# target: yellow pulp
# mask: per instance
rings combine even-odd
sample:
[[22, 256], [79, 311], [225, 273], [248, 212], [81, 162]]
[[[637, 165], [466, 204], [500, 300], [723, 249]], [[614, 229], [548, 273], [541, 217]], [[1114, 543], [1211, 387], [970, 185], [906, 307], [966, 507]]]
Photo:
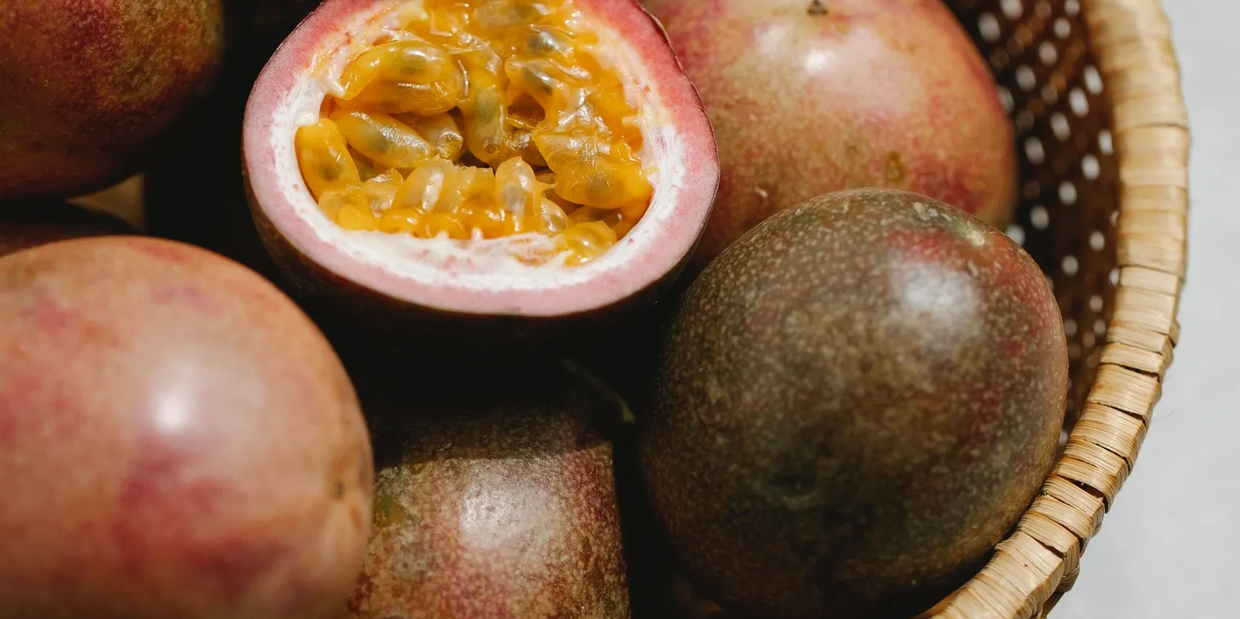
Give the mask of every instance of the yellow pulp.
[[325, 100], [321, 120], [296, 132], [296, 147], [303, 176], [323, 211], [343, 228], [431, 238], [491, 239], [524, 233], [539, 233], [555, 239], [552, 256], [567, 252], [567, 264], [582, 264], [600, 255], [631, 230], [649, 206], [653, 190], [638, 154], [643, 139], [618, 77], [600, 64], [592, 52], [599, 38], [580, 29], [581, 16], [570, 0], [423, 0], [423, 11], [405, 10], [406, 26], [350, 59], [339, 80], [344, 94]]

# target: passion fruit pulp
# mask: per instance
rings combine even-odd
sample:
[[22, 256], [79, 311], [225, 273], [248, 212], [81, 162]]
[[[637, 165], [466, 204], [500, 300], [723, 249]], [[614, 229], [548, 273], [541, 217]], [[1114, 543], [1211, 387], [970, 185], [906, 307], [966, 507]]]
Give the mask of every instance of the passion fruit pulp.
[[[326, 102], [324, 118], [297, 131], [298, 158], [305, 180], [328, 216], [347, 229], [412, 234], [421, 238], [492, 239], [533, 231], [557, 237], [552, 253], [566, 252], [569, 263], [581, 264], [600, 255], [635, 225], [649, 205], [652, 189], [639, 157], [643, 137], [636, 123], [637, 111], [626, 101], [621, 82], [592, 53], [600, 43], [598, 35], [575, 25], [581, 14], [573, 5], [505, 0], [464, 4], [448, 0], [426, 0], [401, 28], [355, 56], [341, 72], [337, 94]], [[467, 165], [462, 158], [486, 165]]]
[[502, 319], [505, 331], [523, 332], [521, 324], [569, 322], [592, 315], [614, 316], [650, 298], [679, 271], [702, 230], [717, 183], [717, 162], [708, 121], [656, 23], [633, 2], [617, 0], [505, 0], [449, 2], [445, 0], [361, 3], [330, 0], [309, 17], [287, 41], [258, 80], [247, 111], [244, 151], [255, 216], [273, 254], [306, 288], [364, 315], [381, 306], [416, 333], [427, 333], [427, 318]]

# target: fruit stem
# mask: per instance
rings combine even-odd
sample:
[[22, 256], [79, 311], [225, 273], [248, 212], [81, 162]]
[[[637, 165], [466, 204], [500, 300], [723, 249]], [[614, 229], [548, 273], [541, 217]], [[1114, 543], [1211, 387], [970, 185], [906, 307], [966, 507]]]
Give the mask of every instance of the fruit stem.
[[828, 10], [821, 0], [812, 0], [808, 9], [809, 15], [819, 16], [828, 14]]

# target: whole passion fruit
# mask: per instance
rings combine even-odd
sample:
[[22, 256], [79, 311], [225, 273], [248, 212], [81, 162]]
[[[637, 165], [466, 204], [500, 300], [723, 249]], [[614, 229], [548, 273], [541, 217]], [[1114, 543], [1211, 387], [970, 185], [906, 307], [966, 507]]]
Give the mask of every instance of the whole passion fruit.
[[650, 299], [680, 271], [704, 226], [718, 182], [717, 158], [708, 122], [693, 87], [681, 71], [656, 22], [631, 0], [329, 0], [300, 25], [258, 79], [247, 109], [243, 149], [255, 217], [273, 255], [309, 291], [356, 316], [352, 321], [400, 335], [430, 338], [451, 334], [450, 341], [540, 340], [541, 333], [614, 318]]
[[942, 0], [642, 0], [663, 23], [686, 72], [699, 89], [717, 134], [722, 172], [718, 199], [696, 260], [702, 265], [753, 226], [783, 208], [828, 192], [861, 187], [889, 187], [913, 191], [947, 202], [1001, 228], [1008, 224], [1016, 199], [1017, 171], [1013, 129], [998, 99], [996, 86], [981, 56]]
[[78, 206], [62, 203], [25, 202], [0, 205], [0, 257], [25, 249], [57, 241], [83, 237], [132, 234], [136, 231], [123, 220], [109, 214], [86, 209]]
[[1064, 413], [1068, 362], [1061, 318], [1046, 278], [1023, 250], [997, 230], [950, 206], [915, 194], [891, 190], [861, 190], [820, 197], [776, 215], [740, 239], [707, 268], [690, 289], [665, 343], [652, 411], [639, 418], [639, 461], [654, 509], [688, 568], [728, 610], [745, 617], [792, 619], [852, 617], [904, 619], [929, 608], [976, 572], [1033, 498], [1051, 464]]
[[354, 371], [376, 442], [378, 462], [374, 529], [363, 574], [348, 610], [351, 619], [629, 619], [630, 610], [613, 465], [613, 448], [604, 429], [606, 404], [573, 375], [553, 367], [536, 366], [502, 373], [482, 391], [462, 380], [463, 371], [411, 391], [404, 387], [407, 367], [396, 363], [380, 374]]
[[366, 429], [352, 385], [325, 338], [289, 300], [254, 273], [203, 250], [169, 242], [128, 236], [60, 241], [0, 258], [0, 401], [0, 473], [5, 492], [0, 517], [0, 616], [16, 619], [305, 619], [338, 617], [362, 565], [372, 506], [373, 463]]
[[7, 3], [0, 15], [0, 85], [0, 200], [62, 198], [84, 194], [112, 185], [137, 170], [184, 113], [206, 91], [224, 50], [224, 16], [220, 0], [24, 0]]

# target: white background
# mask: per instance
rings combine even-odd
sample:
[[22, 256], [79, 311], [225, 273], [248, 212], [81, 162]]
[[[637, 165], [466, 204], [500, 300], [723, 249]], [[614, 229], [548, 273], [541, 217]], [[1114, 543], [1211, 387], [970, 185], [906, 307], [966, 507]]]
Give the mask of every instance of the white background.
[[1188, 284], [1181, 304], [1182, 337], [1136, 467], [1083, 558], [1080, 579], [1051, 615], [1053, 619], [1218, 619], [1240, 617], [1240, 221], [1240, 13], [1240, 5], [1232, 0], [1161, 0], [1172, 22], [1194, 141], [1190, 171], [1191, 212]]

